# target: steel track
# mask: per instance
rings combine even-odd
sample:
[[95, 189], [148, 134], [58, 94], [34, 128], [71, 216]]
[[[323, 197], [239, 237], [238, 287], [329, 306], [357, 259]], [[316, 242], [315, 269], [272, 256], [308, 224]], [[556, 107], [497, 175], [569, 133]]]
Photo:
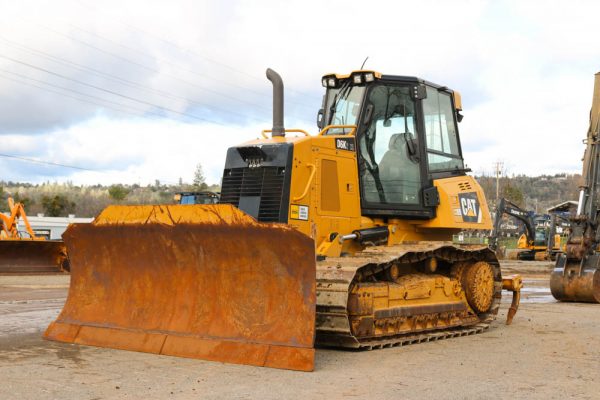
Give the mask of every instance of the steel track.
[[[372, 349], [405, 345], [432, 341], [480, 333], [488, 329], [498, 312], [501, 298], [502, 281], [500, 267], [495, 255], [487, 247], [477, 246], [458, 246], [443, 242], [420, 242], [413, 244], [408, 243], [394, 246], [376, 246], [350, 257], [329, 258], [317, 264], [317, 327], [316, 344], [320, 346], [360, 349]], [[494, 299], [489, 312], [478, 315], [480, 321], [450, 328], [446, 327], [437, 330], [417, 331], [379, 337], [356, 337], [351, 332], [347, 307], [348, 294], [357, 277], [365, 280], [395, 263], [413, 263], [433, 256], [452, 263], [463, 261], [487, 261], [494, 269]]]

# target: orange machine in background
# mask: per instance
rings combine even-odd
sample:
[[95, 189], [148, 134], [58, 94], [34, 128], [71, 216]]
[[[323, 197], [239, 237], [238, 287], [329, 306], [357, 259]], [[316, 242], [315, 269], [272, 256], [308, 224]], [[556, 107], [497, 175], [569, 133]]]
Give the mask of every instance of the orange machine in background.
[[[8, 197], [9, 215], [0, 213], [1, 228], [0, 233], [0, 273], [30, 273], [63, 272], [68, 271], [68, 264], [64, 242], [56, 240], [46, 240], [45, 238], [36, 236], [28, 220], [22, 203], [15, 203], [13, 199]], [[26, 231], [19, 231], [18, 226], [19, 218], [23, 223]]]

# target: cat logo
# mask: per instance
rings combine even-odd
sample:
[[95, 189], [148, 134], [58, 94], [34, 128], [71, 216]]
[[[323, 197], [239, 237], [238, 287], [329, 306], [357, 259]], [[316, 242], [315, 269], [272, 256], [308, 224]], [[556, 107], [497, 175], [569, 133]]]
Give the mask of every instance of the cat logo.
[[481, 223], [481, 216], [480, 207], [476, 191], [467, 193], [460, 193], [459, 198], [461, 214], [464, 222], [470, 222]]

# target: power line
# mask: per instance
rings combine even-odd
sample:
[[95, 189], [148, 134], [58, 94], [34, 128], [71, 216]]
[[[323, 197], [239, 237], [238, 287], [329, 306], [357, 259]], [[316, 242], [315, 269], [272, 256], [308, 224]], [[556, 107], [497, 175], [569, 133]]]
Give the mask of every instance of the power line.
[[98, 76], [104, 77], [123, 85], [132, 88], [156, 94], [166, 97], [182, 101], [205, 108], [210, 109], [248, 119], [257, 121], [261, 121], [261, 119], [210, 105], [191, 99], [168, 92], [163, 90], [157, 89], [111, 74], [59, 57], [50, 54], [12, 41], [0, 36], [0, 40], [4, 41], [7, 45], [30, 53], [49, 60], [56, 63], [64, 65], [82, 71], [89, 71]]
[[26, 62], [19, 60], [0, 54], [0, 58], [3, 58], [19, 64], [24, 65], [30, 68], [38, 70], [61, 78], [67, 80], [101, 91], [117, 96], [142, 104], [157, 108], [166, 111], [191, 118], [218, 125], [225, 126], [225, 124], [184, 112], [179, 111], [142, 100], [126, 95], [107, 89], [76, 79], [67, 77], [67, 76], [57, 73], [41, 67], [36, 66]]
[[[92, 169], [76, 166], [58, 163], [36, 159], [0, 153], [0, 157], [13, 159], [18, 161], [32, 163], [64, 168], [73, 169], [104, 174], [106, 175], [110, 173], [109, 171], [103, 170]], [[169, 185], [174, 186], [179, 184], [169, 180], [157, 178], [156, 180]]]
[[[221, 97], [245, 104], [266, 111], [271, 111], [271, 108], [249, 101], [217, 91], [181, 78], [179, 76], [163, 72], [153, 67], [148, 66], [141, 63], [122, 56], [85, 41], [78, 38], [52, 28], [41, 23], [33, 22], [36, 25], [48, 31], [72, 41], [93, 49], [117, 59], [156, 74], [165, 76], [180, 82], [186, 85], [192, 86]], [[26, 22], [32, 22], [23, 17], [16, 17]], [[309, 121], [303, 118], [295, 117], [298, 119], [308, 123]], [[260, 81], [264, 82], [264, 79]]]
[[6, 154], [1, 154], [0, 152], [0, 157], [15, 159], [22, 161], [33, 163], [48, 165], [61, 167], [80, 170], [96, 172], [103, 172], [97, 170], [76, 166], [58, 163], [47, 161], [39, 160], [31, 158], [24, 157]]
[[[163, 119], [163, 116], [152, 111], [141, 110], [128, 105], [123, 104], [91, 95], [68, 88], [53, 84], [13, 72], [0, 69], [0, 72], [8, 73], [21, 78], [40, 83], [45, 85], [63, 90], [69, 92], [88, 97], [98, 101], [93, 101], [88, 99], [85, 99], [51, 89], [31, 83], [9, 77], [0, 73], [0, 77], [22, 84], [34, 87], [53, 93], [57, 94], [80, 101], [111, 109], [118, 112], [129, 114], [135, 116], [150, 114]], [[127, 107], [137, 112], [135, 113], [131, 112], [96, 102], [99, 101], [116, 105], [120, 107]]]
[[156, 59], [177, 68], [204, 78], [208, 78], [216, 82], [239, 89], [245, 90], [264, 97], [270, 98], [270, 95], [250, 88], [238, 85], [226, 80], [220, 79], [214, 77], [183, 66], [161, 57], [153, 56], [136, 48], [121, 43], [80, 27], [73, 24], [67, 24], [74, 29], [113, 44], [129, 51], [132, 51], [149, 58]]
[[162, 72], [161, 71], [138, 62], [119, 55], [106, 50], [82, 40], [49, 27], [38, 23], [37, 25], [49, 31], [85, 46], [93, 49], [130, 64], [154, 73], [165, 76], [178, 81], [187, 85], [196, 87], [200, 89], [225, 98], [242, 103], [268, 111], [270, 111], [270, 109], [264, 106], [228, 95], [212, 89], [193, 83], [174, 75]]
[[[214, 64], [228, 69], [239, 74], [249, 77], [260, 82], [264, 82], [264, 77], [258, 77], [232, 66], [197, 53], [189, 49], [184, 49], [180, 46], [172, 41], [163, 38], [152, 33], [146, 31], [129, 23], [122, 20], [122, 18], [116, 18], [115, 20], [128, 28], [139, 32], [145, 35], [153, 38], [175, 48], [180, 52], [184, 54], [190, 54], [198, 58], [200, 58]], [[101, 9], [81, 1], [74, 1], [85, 8], [92, 9], [97, 12], [101, 12], [108, 16], [105, 9]], [[294, 92], [302, 96], [312, 99], [314, 98], [314, 96], [292, 88], [288, 88], [289, 91]]]
[[[68, 24], [74, 29], [113, 44], [129, 51], [133, 51], [146, 57], [155, 59], [179, 69], [204, 78], [207, 78], [213, 81], [238, 89], [242, 89], [260, 96], [268, 98], [271, 98], [271, 94], [264, 93], [247, 87], [235, 84], [230, 81], [214, 77], [183, 66], [182, 65], [161, 57], [153, 56], [143, 51], [123, 44], [111, 39], [105, 37], [94, 32], [84, 29], [73, 24]], [[314, 109], [313, 105], [306, 104], [295, 100], [287, 100], [291, 103], [312, 109]], [[264, 82], [264, 78], [260, 81]]]

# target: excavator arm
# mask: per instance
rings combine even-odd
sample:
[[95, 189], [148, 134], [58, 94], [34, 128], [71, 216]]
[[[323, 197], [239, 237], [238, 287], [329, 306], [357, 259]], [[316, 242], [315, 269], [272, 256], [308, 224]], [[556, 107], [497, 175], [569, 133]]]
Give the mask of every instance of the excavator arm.
[[10, 217], [0, 213], [0, 221], [2, 221], [2, 230], [7, 238], [14, 239], [20, 239], [20, 234], [18, 230], [18, 221], [21, 219], [30, 238], [35, 240], [37, 238], [28, 220], [22, 203], [15, 203], [12, 197], [8, 197], [8, 204], [10, 215]]
[[600, 73], [595, 74], [595, 80], [589, 127], [585, 141], [586, 147], [583, 160], [583, 169], [582, 174], [584, 183], [580, 188], [579, 203], [577, 213], [571, 220], [571, 229], [567, 243], [565, 254], [561, 254], [557, 257], [554, 271], [551, 275], [550, 284], [552, 295], [557, 299], [563, 301], [594, 302], [600, 302], [600, 255], [598, 248], [600, 241], [598, 226], [598, 177], [600, 165], [599, 139], [600, 135]]
[[490, 247], [494, 250], [496, 250], [501, 221], [503, 215], [508, 215], [521, 221], [525, 224], [527, 241], [528, 245], [533, 246], [535, 238], [535, 230], [534, 223], [531, 217], [527, 212], [505, 198], [501, 198], [497, 207], [494, 222], [493, 230], [489, 240]]

